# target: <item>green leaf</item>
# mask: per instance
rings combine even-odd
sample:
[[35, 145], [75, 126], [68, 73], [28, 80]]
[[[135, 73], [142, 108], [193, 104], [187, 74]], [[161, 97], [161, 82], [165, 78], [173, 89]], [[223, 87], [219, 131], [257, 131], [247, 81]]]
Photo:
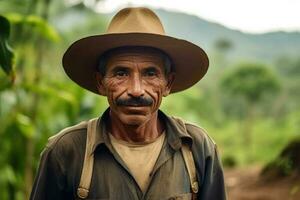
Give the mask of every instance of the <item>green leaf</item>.
[[11, 48], [8, 44], [8, 40], [10, 32], [10, 24], [8, 20], [4, 17], [0, 15], [0, 66], [4, 71], [6, 74], [10, 76], [12, 81], [14, 80], [13, 61], [14, 56], [13, 52]]
[[0, 178], [0, 182], [7, 182], [13, 184], [16, 182], [16, 176], [14, 171], [10, 165], [5, 165], [4, 168], [2, 168], [0, 169], [1, 173]]
[[16, 121], [18, 125], [18, 127], [23, 135], [27, 138], [31, 138], [35, 135], [34, 134], [35, 129], [32, 123], [32, 120], [27, 116], [20, 113], [16, 115]]
[[6, 73], [3, 69], [3, 71], [0, 70], [0, 94], [2, 90], [3, 91], [9, 88], [11, 88], [12, 84], [13, 86], [13, 82], [14, 76], [13, 78], [9, 76], [8, 77]]
[[25, 16], [18, 13], [10, 13], [5, 16], [10, 20], [12, 24], [23, 24], [28, 27], [31, 27], [32, 31], [37, 33], [43, 38], [53, 42], [57, 42], [60, 41], [60, 37], [58, 33], [54, 27], [45, 20], [42, 18], [36, 15], [29, 15]]

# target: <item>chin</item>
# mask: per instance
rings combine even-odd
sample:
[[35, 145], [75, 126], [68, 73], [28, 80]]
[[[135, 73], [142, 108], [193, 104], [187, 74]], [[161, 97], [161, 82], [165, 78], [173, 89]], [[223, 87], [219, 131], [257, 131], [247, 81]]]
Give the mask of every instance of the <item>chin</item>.
[[121, 116], [120, 119], [123, 124], [131, 126], [139, 126], [143, 124], [149, 120], [147, 116], [143, 115], [124, 115], [126, 116]]
[[119, 119], [119, 120], [123, 125], [132, 126], [140, 126], [146, 123], [150, 120], [151, 120], [153, 113], [152, 113], [150, 108], [148, 107], [120, 107], [120, 108], [113, 110], [114, 116]]

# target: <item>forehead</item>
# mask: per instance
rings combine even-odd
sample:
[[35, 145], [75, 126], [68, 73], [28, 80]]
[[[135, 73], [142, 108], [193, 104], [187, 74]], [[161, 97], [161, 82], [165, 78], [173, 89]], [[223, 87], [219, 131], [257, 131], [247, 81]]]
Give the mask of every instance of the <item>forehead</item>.
[[107, 64], [112, 64], [112, 63], [125, 61], [130, 62], [150, 62], [159, 64], [163, 64], [164, 60], [164, 57], [163, 53], [157, 50], [148, 48], [125, 48], [110, 52], [107, 58]]

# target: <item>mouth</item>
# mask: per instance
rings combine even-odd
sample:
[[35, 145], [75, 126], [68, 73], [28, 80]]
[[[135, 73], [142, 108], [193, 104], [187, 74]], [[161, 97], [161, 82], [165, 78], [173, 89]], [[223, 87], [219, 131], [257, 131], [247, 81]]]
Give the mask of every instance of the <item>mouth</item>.
[[125, 113], [128, 114], [134, 115], [135, 114], [145, 114], [146, 110], [145, 112], [145, 108], [149, 107], [148, 106], [134, 105], [130, 105], [126, 106], [123, 106], [121, 107], [125, 109]]
[[132, 103], [134, 104], [122, 105], [124, 107], [148, 107], [148, 105], [144, 105], [136, 103], [137, 104]]

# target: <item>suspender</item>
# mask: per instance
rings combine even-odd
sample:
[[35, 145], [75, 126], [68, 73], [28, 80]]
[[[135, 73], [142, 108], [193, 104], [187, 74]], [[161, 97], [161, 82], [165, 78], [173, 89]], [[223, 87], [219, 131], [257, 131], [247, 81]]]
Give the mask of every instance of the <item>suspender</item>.
[[[92, 142], [94, 141], [97, 131], [97, 119], [92, 119], [88, 121], [87, 128], [87, 132], [86, 147], [84, 160], [83, 165], [80, 182], [77, 191], [77, 195], [79, 199], [85, 199], [88, 197], [91, 181], [93, 170], [94, 159], [94, 155], [92, 151]], [[187, 144], [183, 144], [181, 149], [184, 160], [189, 176], [192, 194], [192, 198], [193, 200], [197, 198], [198, 188], [198, 183], [196, 173], [195, 163], [193, 157], [192, 152], [190, 148]]]
[[189, 176], [191, 188], [192, 194], [192, 200], [197, 199], [197, 195], [199, 186], [197, 179], [196, 172], [195, 163], [193, 157], [192, 152], [188, 144], [182, 144], [181, 150]]
[[94, 159], [94, 155], [91, 148], [92, 148], [92, 143], [94, 138], [95, 138], [97, 130], [97, 119], [92, 119], [88, 122], [87, 127], [87, 132], [86, 147], [85, 154], [81, 176], [80, 182], [77, 190], [77, 194], [80, 200], [81, 199], [86, 199], [88, 196], [93, 170]]

